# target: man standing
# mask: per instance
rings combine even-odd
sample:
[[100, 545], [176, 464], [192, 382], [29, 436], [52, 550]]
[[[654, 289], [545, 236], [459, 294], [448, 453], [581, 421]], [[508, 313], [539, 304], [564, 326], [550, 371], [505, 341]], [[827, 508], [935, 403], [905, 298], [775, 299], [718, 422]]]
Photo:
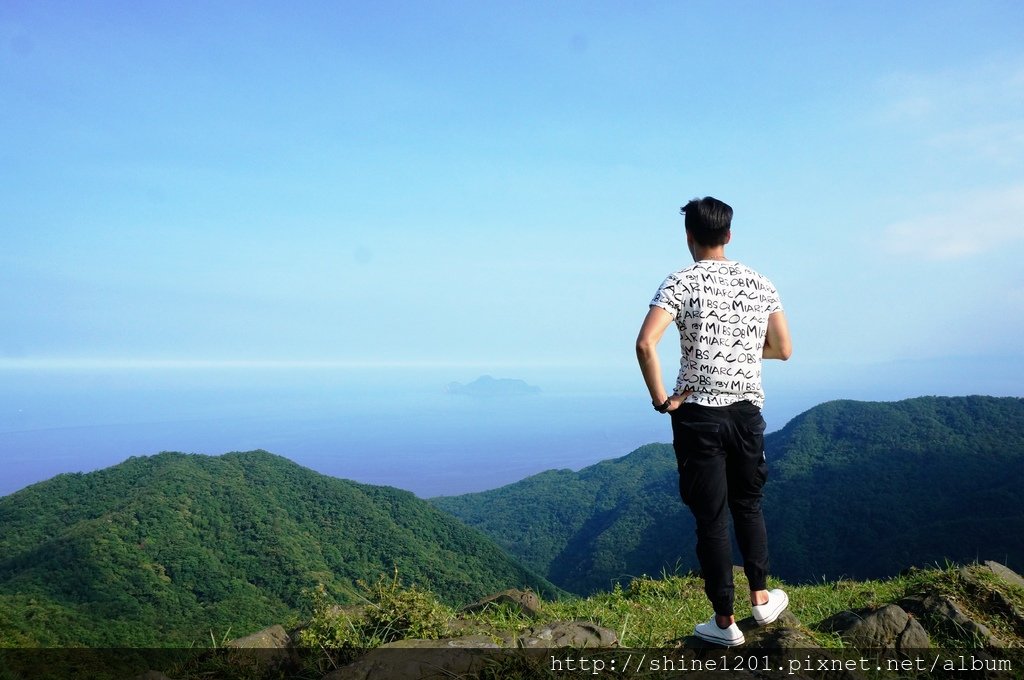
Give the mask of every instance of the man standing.
[[[714, 198], [694, 199], [684, 206], [686, 242], [695, 263], [667, 277], [652, 300], [635, 344], [638, 360], [655, 409], [671, 416], [681, 498], [695, 517], [697, 538], [696, 549], [708, 597], [715, 612], [709, 621], [697, 624], [693, 633], [701, 639], [726, 646], [742, 645], [745, 636], [735, 623], [732, 553], [726, 508], [731, 515], [749, 586], [753, 617], [760, 626], [773, 622], [788, 605], [788, 597], [781, 589], [767, 590], [768, 550], [761, 503], [767, 472], [763, 449], [765, 422], [761, 415], [764, 397], [761, 381], [762, 358], [788, 359], [792, 352], [789, 331], [777, 292], [769, 280], [748, 267], [725, 257], [725, 245], [731, 240], [732, 207]], [[665, 391], [656, 347], [668, 325], [675, 321], [681, 340], [680, 370], [673, 394]]]

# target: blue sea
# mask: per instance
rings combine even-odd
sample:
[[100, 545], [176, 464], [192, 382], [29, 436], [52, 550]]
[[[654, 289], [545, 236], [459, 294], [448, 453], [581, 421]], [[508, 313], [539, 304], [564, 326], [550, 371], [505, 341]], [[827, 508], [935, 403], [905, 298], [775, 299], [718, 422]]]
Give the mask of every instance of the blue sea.
[[[539, 371], [525, 379], [542, 390], [535, 394], [488, 396], [453, 395], [446, 388], [451, 381], [472, 382], [478, 374], [435, 370], [258, 370], [124, 369], [100, 370], [6, 371], [0, 393], [0, 496], [63, 472], [90, 471], [116, 464], [130, 457], [169, 451], [209, 454], [264, 449], [325, 474], [370, 484], [395, 486], [427, 498], [496, 488], [548, 469], [577, 469], [623, 455], [646, 443], [671, 441], [668, 419], [653, 412], [639, 375], [607, 382]], [[771, 430], [781, 428], [789, 418], [816, 403], [816, 396], [803, 394], [771, 401], [764, 411]]]

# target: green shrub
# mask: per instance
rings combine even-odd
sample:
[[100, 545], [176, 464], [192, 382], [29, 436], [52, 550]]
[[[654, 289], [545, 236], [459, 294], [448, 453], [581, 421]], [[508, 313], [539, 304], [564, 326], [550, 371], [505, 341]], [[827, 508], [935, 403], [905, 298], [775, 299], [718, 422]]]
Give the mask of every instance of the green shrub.
[[325, 587], [321, 584], [308, 595], [312, 601], [313, 616], [299, 635], [299, 643], [304, 646], [340, 650], [355, 650], [372, 648], [397, 640], [409, 638], [437, 639], [446, 633], [454, 612], [439, 601], [433, 593], [422, 590], [413, 585], [406, 587], [401, 584], [396, 570], [391, 577], [383, 575], [371, 586], [362, 581], [358, 582], [366, 605], [343, 608], [329, 601]]

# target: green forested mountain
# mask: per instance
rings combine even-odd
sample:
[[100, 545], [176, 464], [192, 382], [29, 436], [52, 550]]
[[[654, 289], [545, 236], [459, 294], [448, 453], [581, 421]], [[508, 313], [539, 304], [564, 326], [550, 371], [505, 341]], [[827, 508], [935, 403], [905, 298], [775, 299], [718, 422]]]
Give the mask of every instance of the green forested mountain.
[[802, 414], [769, 438], [766, 447], [774, 475], [768, 491], [766, 510], [774, 563], [785, 578], [872, 578], [893, 575], [906, 566], [992, 558], [1019, 569], [1024, 563], [1024, 503], [1021, 490], [1024, 483], [1024, 399], [973, 396], [953, 398], [924, 397], [891, 403], [840, 401], [825, 403]]
[[[329, 478], [263, 451], [212, 457], [169, 453], [134, 459], [94, 473], [62, 475], [0, 499], [0, 646], [85, 644], [89, 646], [170, 645], [240, 635], [303, 612], [302, 590], [322, 582], [336, 599], [351, 598], [355, 579], [373, 580], [397, 567], [401, 581], [428, 588], [451, 603], [465, 602], [509, 586], [530, 587], [544, 595], [555, 594], [554, 584], [585, 594], [634, 576], [695, 568], [693, 522], [678, 498], [674, 456], [669, 445], [655, 444], [578, 471], [550, 471], [493, 491], [425, 502], [404, 491]], [[915, 564], [992, 558], [1019, 570], [1024, 560], [1024, 504], [1019, 500], [1024, 474], [1024, 399], [979, 397], [925, 398], [889, 403], [838, 401], [816, 406], [765, 439], [771, 472], [765, 500], [775, 574], [789, 581], [883, 577]], [[495, 543], [441, 511], [446, 510], [494, 538]]]
[[[765, 439], [770, 471], [765, 500], [773, 573], [792, 582], [842, 577], [871, 578], [895, 574], [906, 566], [953, 560], [995, 559], [1019, 568], [1024, 561], [1024, 504], [1019, 499], [1024, 477], [1024, 399], [971, 396], [959, 398], [925, 397], [890, 403], [835, 401], [811, 409]], [[607, 588], [612, 581], [667, 570], [696, 568], [693, 520], [678, 498], [675, 460], [670, 445], [649, 445], [626, 456], [574, 472], [566, 470], [543, 473], [497, 490], [433, 500], [437, 505], [495, 538], [506, 550], [562, 587], [580, 594]]]
[[371, 581], [397, 567], [400, 580], [427, 588], [452, 603], [466, 602], [506, 587], [531, 587], [540, 592], [554, 592], [550, 584], [517, 564], [487, 538], [410, 493], [391, 488], [365, 485], [325, 476], [267, 452], [259, 451], [215, 457], [169, 453], [129, 460], [114, 467], [86, 474], [64, 474], [0, 499], [0, 645], [183, 645], [230, 632], [233, 637], [284, 620], [302, 608], [302, 590], [322, 583], [343, 602], [356, 579]]
[[664, 566], [692, 568], [693, 521], [679, 500], [675, 458], [669, 445], [653, 444], [642, 447], [624, 457], [592, 465], [577, 472], [569, 470], [548, 471], [492, 491], [432, 499], [440, 507], [487, 534], [529, 568], [544, 574], [554, 583], [573, 592], [584, 593], [608, 589], [617, 581], [644, 574], [658, 575]]

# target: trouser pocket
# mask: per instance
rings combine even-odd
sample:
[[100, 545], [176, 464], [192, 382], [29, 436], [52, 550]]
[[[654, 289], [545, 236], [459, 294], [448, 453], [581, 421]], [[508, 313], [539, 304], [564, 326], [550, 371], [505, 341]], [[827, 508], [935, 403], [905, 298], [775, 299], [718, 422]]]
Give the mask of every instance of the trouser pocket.
[[713, 467], [721, 462], [722, 446], [722, 425], [716, 422], [704, 421], [687, 421], [680, 419], [673, 419], [673, 445], [676, 455], [679, 478], [680, 496], [686, 505], [691, 506], [697, 496], [709, 482], [709, 475], [714, 475]]

